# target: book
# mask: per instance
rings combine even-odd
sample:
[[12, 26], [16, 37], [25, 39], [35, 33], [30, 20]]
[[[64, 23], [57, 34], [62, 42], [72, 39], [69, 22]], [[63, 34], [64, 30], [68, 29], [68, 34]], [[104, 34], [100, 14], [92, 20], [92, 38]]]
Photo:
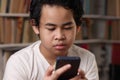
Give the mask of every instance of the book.
[[0, 1], [0, 13], [1, 11], [1, 0]]
[[20, 2], [22, 0], [10, 0], [9, 11], [7, 12], [12, 13], [18, 13]]
[[16, 41], [15, 42], [16, 38], [17, 28], [17, 19], [15, 18], [11, 18], [11, 24], [12, 28], [11, 26], [12, 30], [11, 28], [12, 32], [11, 35], [12, 33], [11, 42], [11, 43], [15, 43]]
[[22, 39], [22, 43], [28, 43], [33, 42], [39, 39], [38, 38], [38, 37], [34, 32], [32, 28], [32, 26], [30, 26], [29, 20], [25, 20], [24, 23], [23, 34]]
[[22, 42], [22, 38], [23, 28], [23, 24], [24, 18], [20, 17], [17, 18], [16, 27], [16, 33], [15, 40], [16, 38], [15, 43], [21, 43]]
[[119, 65], [120, 65], [120, 44], [118, 43], [113, 43], [112, 46], [112, 64]]
[[25, 0], [25, 4], [24, 4], [26, 8], [25, 9], [25, 13], [29, 13], [30, 8], [30, 4], [31, 0]]
[[74, 44], [80, 47], [85, 49], [90, 50], [90, 48], [89, 44], [85, 43], [76, 43]]
[[0, 80], [4, 79], [3, 78], [4, 70], [4, 66], [3, 68], [4, 62], [3, 64], [4, 60], [3, 62], [3, 56], [2, 51], [0, 51], [1, 55], [0, 53]]
[[1, 8], [0, 12], [2, 13], [6, 13], [7, 5], [7, 0], [1, 0]]
[[83, 3], [83, 7], [85, 14], [90, 14], [90, 0], [84, 0]]
[[120, 22], [119, 20], [118, 32], [118, 40], [120, 40]]
[[[118, 0], [108, 0], [108, 4], [107, 8], [108, 6], [107, 11], [107, 15], [113, 16], [120, 17], [120, 1]], [[112, 31], [113, 29], [112, 35], [113, 33], [112, 38], [112, 40], [120, 40], [119, 38], [120, 36], [120, 31], [119, 27], [120, 27], [119, 21], [114, 21], [112, 27], [113, 28]], [[112, 11], [111, 12], [111, 10], [112, 10]]]
[[9, 12], [10, 2], [12, 0], [7, 0], [6, 11], [7, 14]]
[[119, 27], [118, 21], [112, 21], [112, 39], [110, 40], [118, 40], [118, 35], [119, 31], [118, 27]]
[[3, 19], [4, 18], [0, 17], [0, 43], [3, 43], [4, 41], [4, 30], [3, 23]]
[[4, 37], [4, 43], [11, 43], [12, 38], [11, 40], [12, 36], [12, 32], [11, 19], [6, 17], [5, 19], [4, 17], [5, 23], [4, 21], [4, 26], [3, 26], [5, 29], [4, 35], [5, 39]]
[[[118, 0], [108, 0], [107, 3], [107, 15], [109, 16], [113, 16], [120, 17], [120, 1]], [[111, 10], [112, 10], [112, 11], [111, 12]]]
[[120, 26], [119, 21], [110, 20], [106, 21], [106, 26], [105, 30], [106, 28], [105, 32], [106, 30], [105, 39], [112, 40], [119, 40], [120, 33], [118, 32], [120, 32], [119, 29], [120, 31], [119, 26]]
[[24, 21], [24, 25], [23, 28], [24, 26], [23, 30], [22, 43], [28, 43], [30, 39], [30, 36], [28, 35], [31, 35], [30, 31], [31, 33], [30, 28], [29, 21], [27, 20]]
[[19, 6], [18, 13], [24, 13], [25, 12], [25, 8], [27, 7], [24, 6], [25, 2], [24, 4], [25, 0], [19, 0]]
[[10, 0], [9, 7], [9, 8], [8, 12], [11, 13], [28, 13], [29, 12], [30, 0]]
[[105, 32], [106, 30], [105, 39], [110, 40], [112, 39], [112, 22], [113, 21], [109, 20], [107, 21], [106, 22], [106, 26], [105, 30], [106, 28]]
[[85, 19], [82, 23], [81, 27], [82, 26], [82, 28], [81, 28], [82, 30], [82, 39], [88, 39], [88, 27], [86, 22]]
[[[89, 38], [87, 39], [92, 39], [92, 21], [93, 23], [92, 19], [88, 18], [84, 18], [84, 19], [86, 23], [86, 31], [85, 29], [86, 33], [86, 39]], [[84, 35], [83, 38], [85, 38]]]
[[78, 32], [77, 32], [76, 36], [76, 40], [80, 40], [91, 39], [92, 37], [92, 23], [91, 19], [87, 18], [83, 18], [82, 21], [82, 23], [80, 27], [80, 31]]
[[120, 1], [118, 0], [116, 0], [116, 16], [119, 17], [120, 17]]

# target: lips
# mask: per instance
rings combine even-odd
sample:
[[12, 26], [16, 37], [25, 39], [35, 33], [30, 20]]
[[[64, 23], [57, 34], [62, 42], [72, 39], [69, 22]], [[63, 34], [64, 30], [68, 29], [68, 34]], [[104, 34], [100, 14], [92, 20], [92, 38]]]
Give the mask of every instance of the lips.
[[58, 44], [54, 46], [56, 48], [54, 49], [60, 50], [64, 50], [66, 47], [66, 45], [64, 44]]

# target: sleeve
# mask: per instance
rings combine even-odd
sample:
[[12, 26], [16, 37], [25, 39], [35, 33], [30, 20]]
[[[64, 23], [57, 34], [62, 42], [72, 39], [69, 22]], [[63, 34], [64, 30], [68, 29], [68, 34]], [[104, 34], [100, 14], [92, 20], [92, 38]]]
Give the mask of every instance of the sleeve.
[[3, 80], [28, 80], [28, 78], [26, 74], [28, 74], [26, 69], [25, 66], [24, 62], [23, 61], [20, 57], [13, 55], [12, 55], [7, 62], [4, 75]]
[[86, 76], [88, 79], [89, 80], [99, 80], [98, 71], [97, 62], [96, 64], [95, 56], [93, 54], [92, 57], [88, 60], [88, 64], [87, 69]]

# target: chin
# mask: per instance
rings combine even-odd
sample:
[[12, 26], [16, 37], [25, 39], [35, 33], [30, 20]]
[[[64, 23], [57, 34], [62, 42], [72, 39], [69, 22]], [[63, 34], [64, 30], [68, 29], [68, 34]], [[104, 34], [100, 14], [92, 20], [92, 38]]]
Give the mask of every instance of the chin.
[[62, 51], [61, 52], [57, 52], [55, 53], [57, 57], [58, 56], [67, 56], [67, 52], [63, 51], [65, 52]]

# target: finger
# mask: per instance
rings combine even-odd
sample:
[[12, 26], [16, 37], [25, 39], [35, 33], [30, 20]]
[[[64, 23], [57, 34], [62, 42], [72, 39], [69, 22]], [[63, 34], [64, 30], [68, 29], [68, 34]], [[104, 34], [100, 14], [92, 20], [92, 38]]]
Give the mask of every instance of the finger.
[[53, 78], [56, 79], [62, 74], [67, 71], [67, 70], [71, 68], [71, 65], [69, 64], [66, 65], [58, 69], [54, 72]]
[[78, 75], [80, 75], [81, 79], [85, 79], [85, 74], [83, 70], [79, 69], [78, 71]]
[[45, 74], [45, 76], [51, 76], [54, 69], [53, 66], [49, 66]]

